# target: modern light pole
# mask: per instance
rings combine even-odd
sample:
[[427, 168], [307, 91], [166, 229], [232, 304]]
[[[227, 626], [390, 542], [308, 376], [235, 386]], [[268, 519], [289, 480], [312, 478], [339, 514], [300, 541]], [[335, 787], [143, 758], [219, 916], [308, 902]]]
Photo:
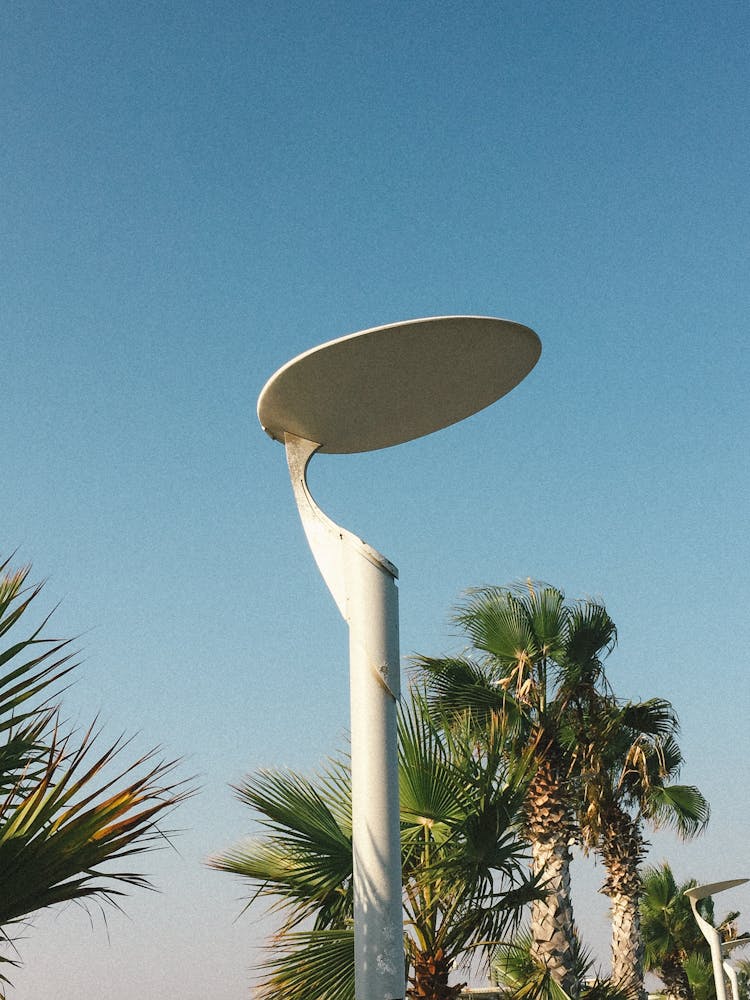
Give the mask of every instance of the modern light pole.
[[730, 951], [737, 947], [748, 943], [747, 939], [737, 939], [722, 943], [718, 930], [700, 915], [696, 906], [700, 900], [747, 882], [747, 878], [741, 878], [696, 886], [685, 891], [685, 895], [689, 898], [694, 917], [710, 948], [717, 1000], [727, 1000], [724, 977], [725, 971], [731, 982], [733, 1000], [739, 1000], [739, 992], [736, 972], [726, 959]]
[[731, 984], [732, 996], [733, 1000], [740, 1000], [740, 992], [737, 972], [730, 962], [729, 959], [731, 952], [737, 948], [744, 947], [750, 943], [750, 939], [746, 938], [740, 938], [722, 943], [723, 968]]
[[[517, 385], [535, 365], [542, 347], [535, 332], [511, 321], [482, 317], [454, 316], [414, 320], [364, 331], [331, 341], [298, 356], [276, 372], [262, 389], [257, 413], [264, 431], [285, 446], [294, 494], [308, 542], [321, 573], [350, 631], [350, 666], [355, 982], [357, 1000], [403, 1000], [405, 989], [401, 881], [397, 740], [397, 704], [400, 693], [397, 568], [369, 545], [327, 517], [310, 495], [306, 472], [313, 453], [351, 453], [375, 450], [402, 443], [458, 422], [499, 399]], [[373, 488], [382, 493], [387, 487], [378, 482]]]

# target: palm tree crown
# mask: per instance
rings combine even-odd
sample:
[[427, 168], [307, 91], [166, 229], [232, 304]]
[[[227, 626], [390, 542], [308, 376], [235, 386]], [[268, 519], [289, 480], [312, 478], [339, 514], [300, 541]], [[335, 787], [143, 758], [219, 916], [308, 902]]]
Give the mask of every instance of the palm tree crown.
[[[499, 732], [492, 734], [479, 752], [470, 728], [448, 731], [432, 718], [419, 694], [401, 713], [399, 731], [405, 947], [409, 968], [408, 996], [436, 1000], [451, 1000], [459, 994], [461, 984], [449, 984], [452, 967], [468, 955], [483, 955], [487, 966], [496, 943], [518, 920], [522, 906], [537, 894], [534, 881], [524, 874], [524, 855], [513, 830], [527, 775], [522, 768], [508, 769]], [[280, 928], [260, 986], [260, 996], [285, 1000], [353, 1000], [351, 801], [348, 759], [337, 758], [314, 783], [288, 771], [262, 771], [248, 778], [238, 789], [239, 797], [254, 809], [267, 834], [260, 839], [242, 844], [211, 861], [214, 867], [248, 879], [256, 896], [267, 896], [281, 916]], [[312, 922], [312, 930], [299, 930], [302, 919]]]

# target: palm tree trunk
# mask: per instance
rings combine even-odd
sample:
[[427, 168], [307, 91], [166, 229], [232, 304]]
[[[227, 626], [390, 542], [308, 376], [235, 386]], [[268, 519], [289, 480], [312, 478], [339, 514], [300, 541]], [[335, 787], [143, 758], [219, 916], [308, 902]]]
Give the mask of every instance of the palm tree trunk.
[[694, 994], [689, 982], [685, 969], [679, 961], [665, 960], [658, 972], [659, 976], [663, 981], [666, 988], [666, 996], [672, 1000], [694, 1000]]
[[571, 858], [567, 832], [564, 827], [561, 835], [557, 830], [547, 830], [544, 836], [531, 840], [532, 872], [542, 878], [544, 887], [548, 890], [544, 899], [533, 902], [531, 908], [532, 955], [548, 969], [553, 979], [573, 998], [578, 997], [579, 987], [575, 972], [575, 934], [570, 889], [570, 864]]
[[639, 902], [642, 891], [640, 868], [645, 851], [639, 824], [618, 807], [608, 815], [603, 826], [600, 853], [608, 874], [601, 890], [611, 901], [611, 933], [612, 979], [644, 1000], [647, 996], [644, 986], [644, 949], [641, 931]]
[[611, 941], [612, 963], [612, 978], [617, 984], [630, 989], [643, 1000], [648, 996], [643, 985], [643, 948], [640, 930], [640, 916], [637, 896], [627, 893], [619, 893], [610, 897], [611, 901], [611, 912], [612, 936]]
[[536, 770], [527, 794], [524, 810], [524, 829], [531, 848], [531, 870], [546, 891], [546, 897], [532, 903], [530, 927], [532, 956], [548, 970], [553, 979], [574, 1000], [578, 997], [580, 990], [575, 969], [577, 946], [570, 889], [571, 837], [570, 810], [563, 786], [558, 778], [556, 767], [544, 752], [536, 760]]
[[456, 1000], [466, 984], [459, 984], [455, 986], [448, 986], [448, 980], [450, 973], [450, 961], [445, 955], [442, 948], [438, 948], [434, 954], [421, 952], [414, 956], [413, 965], [413, 973], [410, 979], [410, 984], [406, 995], [409, 1000]]

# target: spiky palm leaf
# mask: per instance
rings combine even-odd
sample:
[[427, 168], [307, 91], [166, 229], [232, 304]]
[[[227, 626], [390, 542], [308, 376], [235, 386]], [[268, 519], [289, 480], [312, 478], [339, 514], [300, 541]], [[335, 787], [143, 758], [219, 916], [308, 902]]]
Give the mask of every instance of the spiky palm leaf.
[[211, 860], [214, 868], [243, 877], [256, 887], [250, 902], [257, 896], [274, 898], [273, 910], [285, 912], [284, 930], [288, 932], [306, 919], [312, 918], [316, 929], [342, 929], [352, 917], [351, 789], [343, 774], [343, 761], [331, 761], [322, 780], [315, 784], [294, 772], [263, 770], [245, 780], [236, 790], [239, 798], [253, 809], [260, 824], [270, 832], [265, 839], [240, 844]]
[[503, 989], [509, 1000], [569, 1000], [568, 995], [552, 977], [550, 969], [538, 961], [534, 954], [531, 931], [527, 927], [511, 941], [502, 943], [496, 951], [493, 961], [493, 978]]
[[0, 651], [0, 792], [0, 797], [17, 788], [22, 778], [27, 786], [33, 783], [42, 765], [47, 747], [43, 737], [49, 728], [54, 712], [47, 690], [59, 681], [74, 668], [69, 640], [48, 639], [41, 636], [49, 616], [29, 635], [16, 636], [21, 620], [41, 591], [42, 584], [26, 587], [30, 566], [10, 570], [10, 559], [0, 563], [0, 639], [7, 637], [8, 645]]
[[[61, 734], [52, 692], [73, 667], [68, 640], [46, 639], [42, 636], [48, 617], [30, 635], [19, 635], [23, 619], [42, 586], [26, 587], [29, 568], [13, 571], [6, 560], [0, 567], [0, 635], [8, 644], [0, 652], [0, 907], [0, 935], [8, 946], [13, 944], [8, 928], [22, 921], [41, 908], [72, 900], [85, 901], [93, 897], [113, 901], [129, 887], [149, 885], [143, 874], [117, 866], [119, 861], [155, 847], [164, 838], [156, 825], [159, 818], [191, 792], [185, 783], [167, 781], [173, 772], [175, 762], [159, 762], [149, 753], [132, 764], [118, 768], [117, 761], [128, 744], [122, 739], [100, 752], [95, 749], [97, 739], [93, 727], [80, 737], [73, 733]], [[0, 962], [16, 964], [6, 953]]]
[[270, 958], [262, 964], [263, 977], [259, 984], [259, 996], [287, 1000], [354, 1000], [354, 936], [352, 928], [337, 930], [319, 930], [311, 932], [290, 932], [279, 938]]
[[[550, 975], [550, 970], [535, 958], [530, 930], [526, 928], [511, 941], [503, 943], [496, 951], [493, 962], [493, 978], [502, 987], [507, 1000], [569, 1000], [568, 996]], [[589, 950], [585, 948], [576, 934], [575, 966], [576, 978], [581, 984], [581, 1000], [634, 1000], [633, 992], [609, 978], [594, 974], [594, 960]]]
[[467, 719], [472, 722], [478, 737], [496, 719], [501, 718], [506, 739], [510, 743], [516, 743], [529, 728], [528, 713], [508, 693], [490, 664], [476, 662], [467, 657], [449, 657], [442, 659], [416, 655], [412, 661], [422, 676], [428, 678], [427, 702], [435, 713], [450, 720]]
[[694, 836], [704, 829], [709, 819], [710, 813], [709, 803], [695, 786], [675, 785], [654, 786], [650, 791], [647, 800], [644, 804], [643, 815], [657, 828], [673, 828], [681, 838], [686, 839]]
[[716, 1000], [716, 994], [713, 966], [710, 958], [703, 954], [691, 953], [684, 959], [683, 966], [695, 1000]]
[[0, 805], [0, 926], [6, 926], [38, 910], [62, 902], [95, 896], [111, 900], [123, 894], [125, 885], [148, 887], [148, 879], [140, 873], [102, 866], [148, 850], [164, 837], [157, 827], [157, 818], [189, 793], [183, 785], [165, 783], [165, 778], [173, 771], [174, 762], [154, 763], [153, 752], [107, 778], [107, 769], [127, 744], [120, 740], [99, 755], [92, 754], [96, 737], [91, 729], [75, 744], [72, 734], [61, 738], [55, 729], [48, 754], [45, 771], [30, 791], [20, 784], [18, 790], [11, 790]]

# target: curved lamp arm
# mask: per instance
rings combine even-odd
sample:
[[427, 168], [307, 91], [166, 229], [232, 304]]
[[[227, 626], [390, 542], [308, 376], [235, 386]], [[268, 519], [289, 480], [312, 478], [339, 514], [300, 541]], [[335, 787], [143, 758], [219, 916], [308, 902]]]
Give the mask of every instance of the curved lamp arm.
[[[686, 891], [685, 895], [689, 898], [694, 917], [702, 933], [710, 946], [717, 1000], [727, 1000], [725, 987], [724, 972], [727, 963], [724, 962], [724, 948], [718, 930], [700, 915], [697, 908], [698, 901], [738, 885], [745, 883], [749, 880], [743, 878], [708, 884], [694, 887]], [[735, 992], [737, 979], [730, 974], [734, 999], [738, 1000]]]
[[750, 938], [741, 938], [728, 941], [722, 943], [722, 953], [724, 957], [723, 966], [725, 972], [731, 984], [733, 1000], [740, 1000], [740, 996], [737, 973], [734, 968], [728, 960], [729, 954], [736, 948], [745, 946], [750, 943]]
[[694, 917], [710, 948], [716, 990], [717, 1000], [727, 1000], [723, 970], [723, 957], [719, 932], [706, 920], [699, 913], [697, 909], [698, 900], [690, 895], [690, 902]]
[[740, 1000], [738, 980], [736, 971], [730, 963], [726, 959], [723, 963], [723, 968], [730, 982], [731, 986], [733, 1000]]
[[368, 544], [336, 523], [323, 512], [312, 497], [307, 481], [307, 468], [312, 457], [321, 445], [286, 432], [285, 437], [286, 454], [295, 498], [307, 539], [321, 573], [344, 619], [349, 622], [347, 595], [347, 585], [351, 586], [351, 568], [345, 554], [351, 553], [358, 555], [398, 580], [398, 570], [392, 563]]
[[[321, 445], [286, 433], [285, 446], [293, 491], [306, 537], [321, 574], [342, 616], [351, 629], [352, 642], [367, 659], [369, 668], [393, 700], [397, 701], [400, 695], [400, 669], [398, 651], [398, 609], [396, 584], [398, 571], [394, 564], [357, 536], [337, 524], [321, 510], [312, 496], [307, 481], [307, 471], [311, 458]], [[371, 645], [365, 638], [356, 635], [361, 616], [358, 609], [371, 614], [380, 602], [386, 606], [381, 610], [392, 639], [395, 632], [395, 652], [391, 641], [385, 645], [392, 647], [381, 650], [362, 650], [362, 644]]]

